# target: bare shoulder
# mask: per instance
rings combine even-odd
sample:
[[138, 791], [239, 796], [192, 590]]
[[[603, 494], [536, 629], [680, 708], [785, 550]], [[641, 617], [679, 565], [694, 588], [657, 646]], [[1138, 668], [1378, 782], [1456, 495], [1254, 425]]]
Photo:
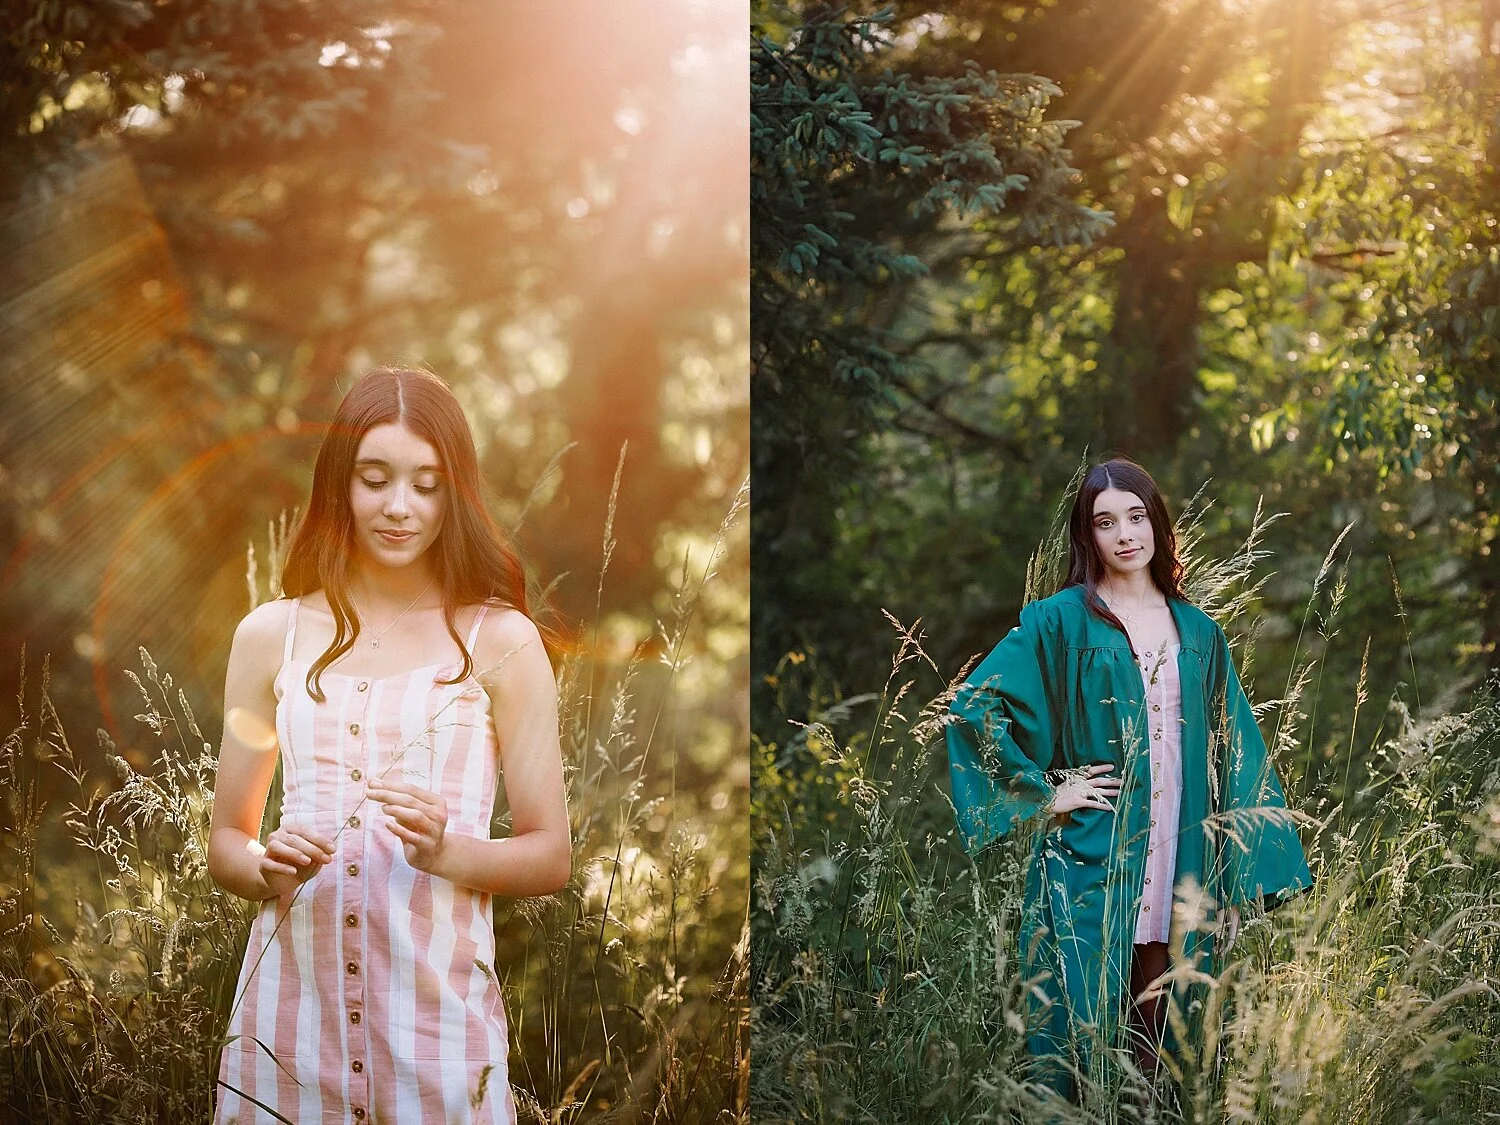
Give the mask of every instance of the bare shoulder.
[[551, 670], [542, 638], [536, 625], [527, 615], [511, 607], [492, 605], [481, 624], [475, 646], [474, 658], [481, 679], [502, 682], [520, 677], [530, 678], [545, 670], [546, 677], [551, 678]]
[[230, 653], [229, 677], [247, 687], [273, 680], [280, 665], [292, 602], [286, 598], [260, 604], [243, 617], [236, 628]]
[[269, 666], [274, 671], [279, 665], [283, 651], [284, 641], [289, 624], [292, 601], [288, 599], [276, 599], [257, 606], [241, 619], [235, 631], [231, 656], [232, 660], [239, 659], [255, 667]]
[[499, 655], [511, 650], [523, 648], [532, 648], [545, 651], [537, 625], [525, 614], [509, 606], [491, 605], [479, 629], [478, 644], [481, 648], [487, 648]]
[[279, 653], [288, 627], [291, 607], [291, 599], [280, 599], [260, 604], [241, 619], [235, 631], [234, 642], [237, 648], [243, 645], [250, 649], [258, 650], [263, 647], [271, 646]]

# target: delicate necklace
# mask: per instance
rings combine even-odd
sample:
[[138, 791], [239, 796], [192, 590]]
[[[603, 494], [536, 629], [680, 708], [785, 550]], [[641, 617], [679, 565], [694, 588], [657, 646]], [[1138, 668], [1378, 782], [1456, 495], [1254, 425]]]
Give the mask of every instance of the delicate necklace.
[[[408, 606], [399, 613], [386, 627], [375, 633], [371, 641], [371, 648], [379, 649], [380, 639], [404, 617], [431, 589], [435, 581], [433, 578], [427, 585]], [[357, 610], [358, 603], [354, 602]]]
[[[1142, 601], [1137, 603], [1134, 607], [1135, 613], [1125, 612], [1124, 602], [1116, 603], [1110, 599], [1106, 603], [1108, 608], [1125, 622], [1133, 625], [1136, 621], [1135, 615], [1148, 607], [1146, 602]], [[1161, 606], [1152, 604], [1150, 608], [1161, 608]]]

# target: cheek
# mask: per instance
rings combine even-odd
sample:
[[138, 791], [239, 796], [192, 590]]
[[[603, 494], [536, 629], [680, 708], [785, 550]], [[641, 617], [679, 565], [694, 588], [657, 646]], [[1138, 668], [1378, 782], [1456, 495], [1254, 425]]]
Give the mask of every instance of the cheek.
[[373, 497], [377, 495], [357, 485], [350, 488], [349, 498], [351, 510], [357, 521], [363, 521], [371, 514], [374, 503]]

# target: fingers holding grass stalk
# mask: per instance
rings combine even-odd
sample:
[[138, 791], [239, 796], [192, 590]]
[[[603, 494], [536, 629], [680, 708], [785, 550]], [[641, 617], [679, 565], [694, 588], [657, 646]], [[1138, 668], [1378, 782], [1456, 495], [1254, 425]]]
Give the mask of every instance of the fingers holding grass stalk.
[[395, 779], [387, 779], [368, 785], [368, 797], [382, 805], [387, 828], [402, 841], [407, 860], [413, 867], [433, 873], [444, 844], [448, 815], [446, 802], [440, 794]]
[[1115, 767], [1110, 763], [1096, 763], [1075, 771], [1069, 771], [1056, 788], [1049, 812], [1054, 815], [1085, 809], [1098, 808], [1113, 810], [1112, 800], [1118, 797], [1121, 784], [1120, 778], [1107, 776]]
[[259, 872], [272, 896], [279, 896], [294, 890], [317, 874], [333, 858], [334, 843], [330, 838], [303, 825], [295, 823], [284, 823], [269, 835], [259, 859]]

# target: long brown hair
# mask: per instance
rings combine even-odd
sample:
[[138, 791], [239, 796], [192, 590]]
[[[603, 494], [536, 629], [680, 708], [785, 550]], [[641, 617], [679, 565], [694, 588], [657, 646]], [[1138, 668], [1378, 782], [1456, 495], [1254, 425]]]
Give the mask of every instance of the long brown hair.
[[449, 504], [437, 541], [432, 546], [434, 577], [441, 591], [446, 628], [464, 656], [457, 678], [443, 683], [459, 683], [473, 672], [473, 659], [455, 625], [455, 611], [461, 606], [496, 600], [531, 617], [523, 564], [482, 503], [476, 448], [466, 419], [448, 384], [428, 371], [387, 365], [366, 372], [346, 392], [317, 455], [309, 503], [291, 539], [281, 581], [284, 596], [297, 597], [322, 588], [336, 622], [333, 643], [311, 666], [306, 680], [310, 696], [321, 702], [320, 673], [352, 648], [361, 629], [349, 591], [348, 570], [354, 537], [350, 490], [358, 447], [368, 429], [387, 423], [401, 423], [434, 447], [445, 475]]
[[1166, 597], [1185, 601], [1181, 585], [1185, 568], [1177, 554], [1175, 530], [1158, 486], [1143, 467], [1123, 457], [1115, 457], [1092, 466], [1085, 475], [1074, 502], [1069, 521], [1069, 554], [1068, 575], [1061, 588], [1083, 585], [1087, 608], [1128, 635], [1128, 631], [1097, 595], [1097, 588], [1107, 566], [1099, 553], [1093, 530], [1094, 503], [1100, 493], [1111, 488], [1135, 494], [1144, 504], [1153, 531], [1154, 549], [1148, 568], [1153, 582]]

